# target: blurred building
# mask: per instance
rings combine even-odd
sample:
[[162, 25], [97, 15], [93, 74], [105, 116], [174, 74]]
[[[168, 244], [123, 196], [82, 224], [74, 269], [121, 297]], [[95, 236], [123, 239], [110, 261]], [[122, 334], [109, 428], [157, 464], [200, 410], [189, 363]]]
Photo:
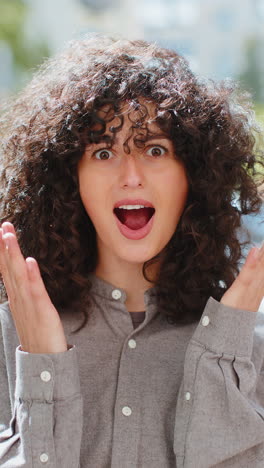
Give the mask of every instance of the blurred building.
[[[129, 38], [142, 38], [155, 41], [164, 46], [175, 49], [184, 55], [189, 60], [194, 71], [204, 76], [219, 79], [230, 77], [237, 77], [247, 69], [249, 57], [253, 58], [250, 44], [254, 46], [255, 61], [260, 69], [256, 73], [264, 72], [264, 0], [186, 0], [55, 0], [23, 0], [28, 7], [27, 17], [24, 27], [24, 33], [29, 41], [41, 40], [49, 45], [51, 53], [61, 48], [65, 42], [86, 32], [97, 31], [111, 34], [116, 33]], [[12, 82], [12, 59], [6, 46], [0, 42], [0, 62], [5, 65], [0, 83], [0, 87]], [[263, 94], [264, 101], [264, 80], [262, 80]], [[250, 69], [252, 73], [252, 63]]]
[[[37, 34], [44, 34], [55, 48], [60, 47], [63, 42], [74, 35], [87, 31], [101, 31], [109, 33], [119, 33], [127, 37], [142, 38], [156, 41], [168, 47], [175, 48], [189, 59], [195, 71], [207, 76], [218, 78], [233, 77], [240, 73], [246, 67], [247, 55], [246, 57], [247, 42], [255, 38], [260, 44], [264, 39], [264, 0], [196, 0], [58, 0], [54, 1], [50, 0], [27, 0], [31, 7], [31, 13], [26, 30], [32, 35]], [[264, 56], [263, 47], [259, 47], [260, 62], [264, 63]]]
[[[144, 17], [145, 28], [145, 35], [153, 40], [158, 33], [163, 44], [175, 48], [184, 54], [189, 59], [196, 71], [204, 75], [220, 79], [235, 76], [242, 71], [246, 64], [247, 57], [245, 53], [247, 41], [256, 38], [260, 41], [263, 37], [264, 9], [264, 0], [219, 0], [145, 0], [144, 2], [147, 6]], [[160, 15], [156, 14], [157, 20], [156, 24], [152, 23], [149, 12], [151, 8], [163, 9], [164, 24], [158, 29], [158, 19]]]

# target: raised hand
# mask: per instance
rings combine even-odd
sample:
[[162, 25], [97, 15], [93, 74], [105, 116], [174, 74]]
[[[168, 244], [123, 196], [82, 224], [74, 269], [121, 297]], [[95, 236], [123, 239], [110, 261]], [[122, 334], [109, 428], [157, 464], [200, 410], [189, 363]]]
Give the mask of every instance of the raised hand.
[[38, 265], [35, 259], [31, 258], [24, 259], [18, 244], [14, 227], [10, 222], [4, 222], [0, 230], [0, 269], [7, 293], [11, 311], [16, 327], [22, 350], [32, 353], [53, 353], [62, 352], [67, 350], [67, 345], [65, 335], [59, 315], [52, 303], [47, 292], [41, 277]]
[[220, 302], [225, 305], [251, 311], [258, 311], [259, 307], [264, 295], [264, 242], [261, 248], [253, 247], [248, 254], [246, 261], [239, 274], [231, 286], [223, 296]]

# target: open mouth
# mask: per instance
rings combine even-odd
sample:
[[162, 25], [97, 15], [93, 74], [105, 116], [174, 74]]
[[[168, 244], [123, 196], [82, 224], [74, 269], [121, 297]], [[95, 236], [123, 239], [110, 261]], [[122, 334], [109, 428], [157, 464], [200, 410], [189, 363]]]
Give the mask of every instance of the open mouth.
[[132, 230], [138, 230], [144, 227], [149, 221], [155, 213], [155, 209], [151, 207], [143, 207], [145, 208], [132, 209], [118, 208], [114, 208], [114, 212], [117, 217], [121, 223], [127, 227]]

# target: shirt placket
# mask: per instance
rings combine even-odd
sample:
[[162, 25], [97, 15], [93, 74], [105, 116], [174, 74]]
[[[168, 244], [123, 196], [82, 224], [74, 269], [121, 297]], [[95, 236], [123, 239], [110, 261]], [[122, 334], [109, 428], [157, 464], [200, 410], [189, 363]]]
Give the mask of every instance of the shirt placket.
[[125, 341], [121, 355], [118, 374], [116, 396], [114, 412], [113, 438], [112, 449], [112, 460], [111, 467], [115, 468], [119, 467], [126, 468], [137, 468], [138, 449], [140, 432], [139, 430], [140, 402], [138, 391], [141, 385], [138, 381], [138, 375], [136, 371], [138, 365], [137, 358], [137, 348], [139, 345], [139, 339], [133, 336], [133, 332]]
[[[138, 468], [138, 455], [140, 432], [140, 397], [139, 392], [141, 388], [140, 378], [140, 374], [137, 370], [140, 364], [141, 352], [139, 356], [141, 336], [140, 336], [141, 330], [145, 328], [146, 324], [142, 324], [130, 333], [125, 339], [120, 358], [117, 381], [116, 395], [114, 411], [113, 436], [112, 447], [111, 467], [134, 468]], [[120, 295], [116, 289], [112, 294], [112, 298], [120, 299]]]

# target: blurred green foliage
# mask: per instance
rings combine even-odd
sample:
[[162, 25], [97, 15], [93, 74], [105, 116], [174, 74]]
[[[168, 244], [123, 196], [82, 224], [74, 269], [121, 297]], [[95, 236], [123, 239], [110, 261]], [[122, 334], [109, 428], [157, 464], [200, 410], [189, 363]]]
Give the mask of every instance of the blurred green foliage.
[[43, 40], [34, 41], [33, 43], [28, 40], [25, 33], [25, 24], [28, 11], [28, 5], [22, 0], [0, 0], [0, 41], [4, 41], [8, 46], [12, 53], [14, 69], [15, 73], [23, 72], [27, 72], [38, 65], [43, 61], [43, 57], [48, 57], [50, 53], [48, 46]]
[[[260, 123], [264, 130], [264, 104], [255, 103], [255, 109], [257, 121]], [[256, 138], [257, 144], [256, 142], [257, 147], [262, 153], [263, 155], [264, 147], [264, 134], [262, 131], [262, 135], [258, 135]], [[264, 169], [262, 166], [258, 165], [257, 167], [261, 174], [264, 174]]]
[[264, 103], [263, 75], [263, 70], [262, 65], [260, 62], [260, 58], [262, 54], [260, 53], [264, 46], [263, 41], [255, 38], [251, 38], [246, 41], [245, 46], [245, 52], [246, 64], [244, 69], [241, 74], [237, 77], [241, 83], [243, 88], [249, 90], [252, 94], [254, 100], [259, 103]]
[[255, 103], [255, 110], [257, 119], [262, 126], [264, 127], [264, 104]]
[[[263, 42], [256, 38], [252, 38], [248, 39], [245, 45], [246, 63], [245, 67], [242, 73], [237, 77], [241, 84], [242, 88], [247, 90], [251, 92], [252, 97], [255, 101], [254, 106], [257, 120], [264, 129], [264, 102], [263, 69], [262, 63], [260, 61], [260, 52], [264, 45]], [[260, 149], [264, 150], [264, 135], [256, 135], [257, 141], [257, 145]]]

